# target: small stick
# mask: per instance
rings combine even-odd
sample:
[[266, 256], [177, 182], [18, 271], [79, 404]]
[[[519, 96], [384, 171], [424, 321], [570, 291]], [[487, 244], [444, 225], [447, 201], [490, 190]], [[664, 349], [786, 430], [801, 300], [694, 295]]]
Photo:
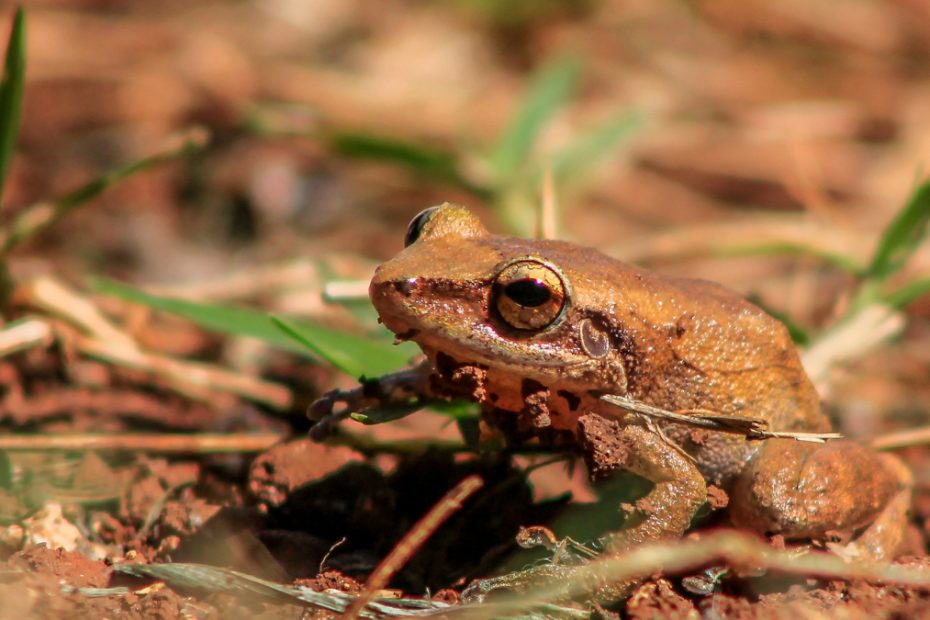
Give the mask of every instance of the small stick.
[[327, 282], [324, 286], [323, 291], [323, 298], [327, 301], [335, 302], [359, 300], [368, 298], [369, 280], [339, 280]]
[[205, 392], [209, 390], [232, 393], [279, 410], [286, 409], [291, 405], [292, 393], [285, 386], [209, 364], [187, 361], [147, 352], [141, 349], [130, 335], [113, 324], [93, 302], [51, 277], [40, 277], [17, 289], [16, 294], [21, 302], [45, 311], [76, 327], [84, 333], [74, 332], [71, 341], [75, 349], [86, 355], [112, 363], [152, 373], [166, 379], [176, 391], [199, 400], [207, 399]]
[[38, 346], [47, 346], [53, 342], [54, 336], [51, 325], [46, 321], [35, 318], [29, 318], [9, 324], [0, 331], [0, 358]]
[[284, 410], [291, 406], [292, 395], [289, 389], [282, 385], [208, 364], [177, 359], [113, 345], [109, 342], [77, 335], [73, 343], [76, 350], [88, 356], [122, 366], [155, 374], [165, 379], [176, 391], [200, 400], [205, 399], [205, 390], [211, 390], [234, 394], [266, 405], [277, 410]]
[[539, 214], [539, 221], [538, 238], [543, 239], [556, 239], [558, 234], [557, 227], [557, 216], [558, 206], [552, 170], [551, 166], [546, 166], [543, 172], [542, 191], [542, 197]]
[[228, 434], [214, 433], [181, 434], [151, 433], [81, 434], [0, 434], [0, 451], [88, 451], [93, 450], [150, 452], [165, 454], [244, 453], [263, 452], [286, 438], [285, 434], [264, 432], [260, 433], [232, 433]]
[[721, 530], [702, 536], [698, 540], [685, 539], [647, 543], [636, 547], [622, 554], [607, 556], [579, 567], [570, 567], [570, 572], [559, 573], [561, 577], [542, 582], [539, 588], [514, 594], [498, 596], [495, 601], [478, 605], [466, 605], [432, 614], [449, 618], [486, 618], [512, 610], [529, 610], [549, 602], [587, 593], [594, 583], [622, 582], [662, 572], [667, 575], [677, 575], [720, 564], [738, 568], [764, 569], [784, 574], [846, 580], [858, 579], [921, 588], [930, 587], [930, 570], [924, 567], [878, 562], [850, 562], [839, 556], [828, 552], [812, 551], [802, 555], [774, 549], [760, 537], [733, 530]]
[[464, 501], [482, 487], [484, 483], [479, 475], [471, 475], [462, 480], [422, 517], [395, 546], [370, 575], [363, 590], [345, 615], [348, 620], [354, 620], [366, 606], [387, 583], [392, 576], [405, 565], [426, 540], [430, 536], [455, 512], [460, 509]]
[[603, 395], [601, 400], [622, 409], [646, 416], [650, 418], [673, 422], [714, 431], [743, 435], [749, 439], [792, 438], [801, 441], [821, 443], [829, 439], [838, 439], [843, 437], [838, 433], [815, 433], [784, 431], [769, 431], [767, 422], [760, 418], [724, 415], [710, 411], [697, 409], [680, 412], [673, 412], [618, 395]]
[[871, 442], [872, 447], [878, 450], [891, 450], [921, 445], [930, 443], [930, 427], [921, 427], [919, 428], [906, 430], [882, 435], [878, 437]]

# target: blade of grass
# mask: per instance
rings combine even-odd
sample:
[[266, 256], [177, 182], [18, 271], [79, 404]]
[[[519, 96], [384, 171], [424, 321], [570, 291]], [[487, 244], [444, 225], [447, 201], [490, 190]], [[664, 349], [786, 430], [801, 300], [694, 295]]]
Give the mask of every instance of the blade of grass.
[[927, 227], [930, 222], [930, 181], [926, 181], [915, 189], [908, 201], [885, 230], [868, 269], [867, 278], [881, 283], [901, 267], [921, 243], [927, 232]]
[[356, 377], [375, 377], [399, 370], [405, 366], [416, 351], [412, 343], [404, 343], [399, 346], [369, 339], [345, 332], [339, 332], [307, 322], [296, 322], [272, 316], [271, 321], [281, 332], [302, 345], [344, 373]]
[[577, 138], [573, 143], [555, 155], [552, 161], [552, 170], [554, 175], [561, 179], [576, 177], [605, 157], [613, 153], [619, 143], [641, 128], [643, 124], [641, 116], [635, 112], [630, 112], [610, 120]]
[[465, 189], [479, 197], [490, 198], [490, 190], [472, 183], [460, 173], [457, 160], [453, 153], [385, 136], [346, 132], [334, 132], [327, 137], [328, 144], [338, 153], [344, 156], [363, 159], [387, 161], [403, 166], [416, 173]]
[[86, 203], [114, 185], [137, 173], [170, 161], [183, 157], [204, 147], [207, 143], [208, 136], [202, 131], [193, 131], [184, 137], [180, 145], [129, 164], [105, 174], [61, 198], [53, 201], [37, 203], [20, 212], [9, 225], [0, 228], [0, 257], [4, 256], [23, 241], [36, 235], [53, 225], [77, 207]]
[[897, 290], [884, 296], [884, 302], [893, 307], [900, 309], [922, 296], [930, 294], [930, 278], [918, 280], [909, 283]]
[[5, 55], [3, 75], [0, 81], [0, 204], [2, 204], [3, 190], [7, 174], [12, 161], [19, 126], [25, 74], [25, 12], [20, 6], [15, 13]]
[[534, 79], [518, 113], [509, 125], [488, 159], [498, 184], [505, 182], [514, 176], [518, 171], [530, 152], [544, 125], [569, 96], [579, 73], [579, 65], [574, 57], [562, 57], [544, 68]]
[[749, 295], [748, 300], [761, 308], [768, 314], [775, 318], [784, 324], [788, 331], [794, 343], [803, 347], [809, 345], [812, 339], [810, 333], [798, 324], [792, 320], [788, 314], [780, 310], [774, 308], [767, 304], [757, 295]]
[[329, 362], [339, 369], [353, 376], [377, 376], [403, 367], [416, 352], [412, 344], [396, 347], [389, 344], [306, 321], [287, 321], [301, 338], [297, 339], [277, 326], [265, 312], [154, 296], [116, 282], [99, 279], [93, 284], [99, 292], [159, 310], [182, 316], [210, 330], [242, 336], [254, 337], [270, 344], [304, 355]]

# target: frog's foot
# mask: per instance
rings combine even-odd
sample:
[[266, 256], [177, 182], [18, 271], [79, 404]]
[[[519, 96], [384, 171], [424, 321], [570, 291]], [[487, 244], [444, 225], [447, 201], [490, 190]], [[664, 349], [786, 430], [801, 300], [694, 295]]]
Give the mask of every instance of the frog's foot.
[[910, 473], [895, 457], [879, 453], [852, 442], [838, 441], [821, 444], [810, 444], [787, 439], [768, 439], [747, 465], [734, 485], [730, 498], [729, 509], [733, 524], [769, 534], [780, 534], [789, 539], [806, 538], [821, 539], [830, 531], [863, 532], [855, 541], [860, 557], [872, 559], [892, 559], [903, 538], [912, 484]]
[[547, 563], [496, 577], [476, 580], [461, 593], [461, 601], [465, 603], [480, 603], [492, 592], [508, 591], [516, 594], [533, 592], [542, 589], [551, 589], [551, 596], [546, 596], [549, 601], [564, 600], [570, 593], [571, 576], [577, 571], [577, 566], [564, 565], [552, 563]]
[[430, 390], [428, 378], [432, 368], [427, 361], [414, 367], [374, 379], [362, 378], [360, 387], [349, 390], [333, 390], [324, 394], [310, 405], [307, 412], [308, 417], [317, 422], [310, 430], [310, 437], [318, 441], [325, 439], [330, 434], [337, 423], [354, 413], [376, 408], [396, 408], [405, 407], [412, 411], [423, 406], [434, 398]]
[[880, 458], [887, 469], [893, 472], [901, 488], [872, 522], [852, 543], [861, 558], [876, 560], [891, 560], [895, 558], [896, 553], [902, 546], [905, 536], [908, 512], [910, 508], [912, 499], [913, 476], [909, 469], [894, 455], [880, 454]]
[[[620, 581], [611, 581], [587, 569], [587, 563], [576, 556], [569, 559], [571, 552], [566, 555], [566, 549], [580, 544], [564, 538], [553, 552], [553, 557], [549, 562], [496, 577], [477, 580], [462, 592], [461, 599], [463, 603], [475, 603], [483, 601], [487, 596], [495, 592], [507, 591], [515, 594], [538, 593], [545, 592], [544, 598], [545, 602], [562, 602], [572, 599], [591, 599], [600, 604], [608, 605], [624, 599], [641, 583], [640, 579]], [[591, 548], [581, 545], [586, 554]], [[560, 563], [560, 561], [569, 561], [572, 563]]]
[[307, 411], [307, 417], [316, 422], [310, 429], [310, 437], [317, 441], [322, 441], [330, 435], [336, 424], [350, 416], [353, 412], [363, 410], [371, 404], [371, 400], [365, 396], [365, 390], [364, 386], [350, 390], [333, 390], [325, 393], [311, 404]]

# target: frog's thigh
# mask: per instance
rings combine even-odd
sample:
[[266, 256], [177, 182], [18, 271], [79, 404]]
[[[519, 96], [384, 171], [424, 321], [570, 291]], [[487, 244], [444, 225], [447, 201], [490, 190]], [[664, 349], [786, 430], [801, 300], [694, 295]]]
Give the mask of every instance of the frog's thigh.
[[906, 469], [890, 455], [882, 455], [856, 443], [841, 441], [815, 444], [786, 439], [768, 439], [746, 466], [732, 489], [729, 507], [731, 518], [735, 525], [793, 538], [821, 537], [829, 530], [845, 531], [856, 530], [876, 520], [885, 508], [899, 504], [895, 514], [881, 514], [883, 520], [904, 517], [900, 504], [906, 509], [906, 500], [898, 501], [896, 496], [909, 495], [909, 476]]
[[621, 551], [646, 541], [679, 536], [687, 529], [696, 511], [706, 501], [706, 485], [703, 477], [693, 462], [680, 450], [655, 433], [640, 426], [623, 426], [595, 415], [588, 415], [578, 421], [582, 442], [585, 447], [592, 473], [597, 474], [597, 466], [606, 467], [606, 461], [611, 460], [614, 467], [621, 467], [654, 483], [653, 489], [637, 503], [639, 518], [635, 524], [609, 537], [608, 546], [610, 551]]

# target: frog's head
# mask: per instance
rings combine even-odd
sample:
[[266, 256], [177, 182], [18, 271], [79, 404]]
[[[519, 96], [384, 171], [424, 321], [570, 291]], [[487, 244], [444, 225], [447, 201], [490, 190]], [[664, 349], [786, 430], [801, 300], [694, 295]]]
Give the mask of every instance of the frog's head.
[[463, 362], [473, 362], [506, 370], [552, 385], [573, 383], [591, 389], [622, 389], [625, 375], [618, 347], [611, 346], [610, 328], [603, 315], [577, 300], [572, 283], [576, 275], [586, 284], [590, 278], [563, 264], [577, 265], [579, 248], [563, 242], [522, 240], [491, 235], [472, 212], [457, 205], [445, 204], [424, 210], [411, 221], [405, 237], [405, 250], [378, 267], [370, 286], [370, 295], [383, 323], [401, 339], [414, 339], [431, 358], [441, 352]]

